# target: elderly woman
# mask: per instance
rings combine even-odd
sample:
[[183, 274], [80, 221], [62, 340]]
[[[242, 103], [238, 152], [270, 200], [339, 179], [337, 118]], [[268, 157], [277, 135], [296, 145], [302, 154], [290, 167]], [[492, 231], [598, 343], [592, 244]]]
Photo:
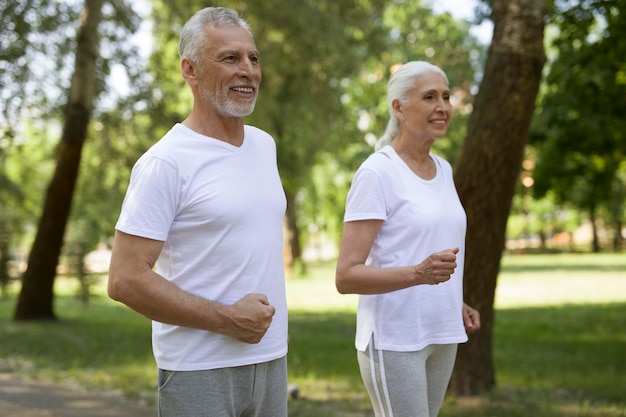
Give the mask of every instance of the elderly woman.
[[450, 164], [430, 151], [435, 139], [445, 136], [452, 114], [447, 76], [441, 69], [427, 62], [409, 62], [398, 69], [390, 79], [387, 92], [390, 118], [386, 131], [377, 143], [376, 150], [357, 170], [347, 198], [344, 227], [336, 271], [336, 285], [339, 292], [360, 294], [357, 314], [356, 347], [361, 374], [373, 405], [376, 417], [437, 417], [453, 369], [458, 343], [467, 342], [467, 334], [480, 329], [479, 312], [463, 303], [462, 289], [466, 224], [466, 215], [457, 193]]

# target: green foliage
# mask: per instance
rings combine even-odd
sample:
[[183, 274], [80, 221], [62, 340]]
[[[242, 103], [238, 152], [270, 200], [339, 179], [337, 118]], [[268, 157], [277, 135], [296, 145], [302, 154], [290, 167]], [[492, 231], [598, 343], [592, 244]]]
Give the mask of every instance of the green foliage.
[[[74, 52], [82, 2], [37, 0], [4, 2], [0, 7], [2, 22], [0, 26], [0, 180], [4, 185], [0, 190], [0, 198], [6, 202], [0, 215], [11, 226], [11, 230], [3, 230], [2, 237], [9, 240], [14, 253], [18, 243], [25, 240], [24, 232], [37, 222], [43, 201], [46, 179], [52, 172], [54, 141], [61, 135], [62, 113], [74, 63]], [[95, 124], [102, 127], [107, 118], [106, 111], [113, 106], [116, 119], [122, 118], [145, 101], [145, 71], [135, 45], [127, 40], [139, 26], [140, 18], [127, 1], [106, 2], [103, 11], [103, 21], [99, 28], [100, 44], [95, 87], [98, 95], [94, 109], [94, 116], [101, 120]], [[88, 251], [104, 236], [110, 236], [113, 210], [109, 204], [121, 201], [118, 195], [109, 200], [111, 181], [102, 180], [111, 175], [104, 170], [110, 166], [106, 157], [110, 155], [126, 162], [126, 158], [104, 152], [91, 152], [88, 143], [85, 152], [87, 157], [82, 163], [89, 170], [80, 178], [83, 184], [74, 195], [78, 197], [74, 207], [74, 222], [69, 224], [70, 232], [66, 240], [71, 245], [75, 239], [85, 242]], [[120, 79], [111, 77], [114, 66], [125, 72], [128, 87], [119, 89]], [[94, 140], [100, 141], [97, 129], [92, 129]]]
[[[47, 71], [54, 63], [53, 55], [58, 59], [66, 52], [66, 38], [61, 37], [57, 31], [59, 25], [67, 24], [73, 15], [69, 5], [55, 1], [36, 0], [27, 2], [23, 1], [1, 2], [0, 7], [0, 202], [0, 247], [7, 248], [10, 257], [15, 256], [16, 249], [23, 237], [24, 228], [37, 214], [37, 197], [42, 196], [42, 174], [50, 172], [44, 161], [51, 157], [47, 131], [50, 126], [42, 116], [60, 114], [50, 102], [50, 97], [59, 92], [58, 84], [53, 72]], [[6, 254], [3, 250], [0, 254], [0, 275], [6, 274], [7, 263]], [[48, 83], [49, 89], [41, 88]]]
[[359, 1], [321, 1], [315, 0], [292, 3], [266, 0], [243, 2], [233, 2], [249, 20], [256, 34], [257, 45], [262, 54], [264, 77], [259, 105], [249, 120], [269, 131], [276, 139], [278, 147], [279, 166], [286, 192], [294, 197], [302, 187], [310, 182], [310, 169], [327, 153], [334, 153], [355, 135], [354, 123], [347, 114], [341, 100], [344, 80], [352, 77], [361, 69], [363, 60], [383, 47], [380, 17], [383, 0]]
[[[401, 61], [425, 58], [434, 51], [439, 64], [447, 59], [456, 62], [447, 67], [452, 83], [467, 86], [473, 75], [469, 69], [471, 48], [462, 36], [468, 28], [445, 15], [435, 18], [421, 2], [386, 4], [383, 0], [330, 2], [239, 1], [223, 3], [238, 10], [251, 22], [262, 57], [264, 80], [258, 105], [249, 122], [269, 131], [276, 137], [279, 150], [279, 164], [286, 191], [300, 202], [298, 213], [303, 219], [301, 228], [307, 233], [308, 224], [336, 238], [341, 227], [341, 213], [351, 174], [371, 149], [362, 139], [363, 131], [358, 128], [358, 117], [366, 111], [379, 120], [368, 129], [379, 134], [386, 118], [384, 91], [389, 66]], [[98, 100], [90, 135], [92, 139], [86, 143], [67, 241], [80, 237], [91, 247], [111, 233], [132, 165], [139, 155], [189, 112], [192, 97], [180, 74], [177, 51], [178, 33], [191, 12], [205, 6], [202, 2], [193, 2], [183, 9], [175, 2], [153, 1], [152, 8], [154, 50], [148, 60], [149, 71], [145, 71], [143, 44], [136, 46], [126, 40], [140, 23], [138, 14], [123, 2], [107, 3], [102, 30], [102, 58], [99, 62], [98, 91], [106, 91]], [[19, 3], [12, 9], [7, 5], [6, 15], [27, 16], [26, 21], [38, 24], [20, 27], [30, 53], [16, 47], [10, 62], [21, 62], [17, 54], [21, 50], [23, 58], [39, 57], [51, 67], [37, 78], [34, 74], [24, 80], [23, 88], [36, 88], [40, 85], [56, 86], [49, 96], [12, 93], [15, 97], [32, 97], [34, 101], [21, 104], [39, 111], [38, 115], [58, 117], [61, 104], [58, 100], [68, 82], [78, 10], [75, 3], [40, 2]], [[440, 141], [440, 152], [453, 154], [461, 135]], [[32, 62], [28, 60], [3, 75], [9, 84]], [[110, 78], [111, 70], [122, 62], [127, 81]], [[463, 120], [456, 118], [454, 131], [462, 132]], [[419, 25], [410, 13], [422, 15]], [[379, 73], [374, 84], [370, 74]], [[57, 59], [48, 59], [49, 50]], [[359, 95], [363, 88], [373, 90]], [[127, 91], [116, 86], [126, 84]]]
[[[415, 60], [426, 60], [441, 67], [447, 73], [455, 100], [455, 112], [452, 124], [448, 132], [448, 137], [438, 140], [436, 150], [453, 163], [458, 153], [463, 138], [468, 114], [471, 109], [472, 91], [475, 81], [475, 72], [482, 64], [486, 48], [468, 34], [469, 25], [461, 21], [456, 21], [448, 14], [434, 15], [423, 1], [398, 1], [390, 2], [383, 16], [383, 24], [386, 35], [386, 47], [377, 54], [371, 54], [363, 66], [359, 77], [348, 81], [346, 104], [355, 117], [365, 118], [368, 123], [361, 129], [376, 137], [381, 135], [389, 118], [389, 112], [386, 101], [386, 87], [392, 68], [396, 65]], [[367, 147], [371, 152], [371, 142]]]
[[[53, 98], [61, 92], [62, 86], [68, 83], [61, 74], [67, 75], [65, 58], [71, 48], [71, 23], [78, 14], [68, 3], [49, 0], [22, 1], [1, 2], [0, 10], [0, 138], [15, 137], [18, 123], [25, 108], [37, 107], [34, 114], [38, 117], [51, 113], [59, 115], [58, 101]], [[66, 31], [59, 31], [62, 26]]]
[[[475, 80], [475, 68], [480, 66], [485, 48], [468, 34], [468, 23], [453, 20], [449, 14], [434, 15], [423, 1], [389, 1], [382, 13], [383, 48], [370, 48], [354, 77], [342, 79], [336, 94], [340, 94], [346, 120], [341, 140], [331, 148], [320, 150], [316, 166], [317, 172], [324, 171], [323, 175], [312, 175], [308, 178], [326, 178], [326, 182], [309, 184], [300, 194], [300, 212], [306, 223], [321, 229], [332, 239], [337, 240], [341, 230], [345, 197], [355, 170], [372, 151], [376, 138], [382, 134], [389, 118], [389, 112], [386, 100], [386, 87], [392, 68], [396, 65], [414, 60], [426, 60], [442, 67], [447, 73], [455, 98], [455, 113], [447, 137], [438, 140], [434, 150], [453, 163], [458, 155], [465, 132], [465, 126], [471, 106], [471, 90]], [[321, 220], [321, 213], [334, 215]]]
[[32, 219], [36, 218], [40, 209], [40, 196], [45, 192], [44, 183], [53, 170], [54, 143], [49, 133], [55, 131], [55, 123], [42, 121], [26, 122], [23, 129], [26, 135], [33, 138], [27, 141], [16, 141], [6, 142], [6, 147], [0, 146], [0, 199], [2, 203], [0, 210], [0, 218], [6, 222], [4, 231], [10, 244], [12, 255], [14, 255], [18, 248], [28, 240], [24, 233], [28, 231], [27, 226], [32, 225]]
[[[551, 46], [559, 53], [550, 64], [541, 99], [536, 111], [531, 142], [538, 154], [538, 161], [534, 174], [534, 195], [539, 198], [552, 189], [559, 202], [570, 202], [579, 208], [593, 210], [597, 207], [614, 204], [623, 205], [624, 199], [614, 192], [615, 187], [623, 190], [623, 163], [626, 153], [626, 103], [623, 99], [626, 95], [626, 67], [623, 57], [626, 52], [626, 4], [623, 0], [615, 1], [595, 0], [577, 3], [573, 6], [566, 2], [556, 4], [566, 9], [554, 15], [551, 24], [559, 28]], [[609, 222], [624, 223], [624, 211], [611, 218]]]
[[[75, 193], [66, 242], [66, 251], [86, 253], [94, 249], [98, 243], [108, 241], [113, 232], [132, 166], [139, 155], [141, 146], [149, 146], [145, 133], [151, 125], [144, 112], [150, 100], [150, 78], [146, 72], [145, 57], [139, 52], [144, 45], [128, 42], [128, 38], [138, 30], [142, 16], [132, 8], [132, 2], [106, 2], [104, 9], [104, 19], [101, 25], [101, 55], [98, 68], [99, 97], [94, 118], [89, 133], [90, 140], [85, 145], [81, 160], [81, 172]], [[112, 74], [113, 66], [121, 69], [124, 74], [123, 82]]]
[[[0, 106], [0, 126], [3, 135], [17, 135], [19, 121], [26, 116], [42, 119], [57, 119], [61, 117], [61, 112], [74, 63], [73, 58], [82, 2], [43, 0], [17, 1], [3, 2], [0, 8]], [[99, 95], [106, 89], [110, 101], [113, 89], [107, 89], [106, 84], [113, 65], [122, 64], [131, 80], [131, 88], [141, 71], [140, 56], [132, 43], [127, 42], [127, 38], [136, 31], [140, 22], [139, 17], [129, 5], [122, 1], [107, 2], [104, 11], [104, 20], [100, 28], [101, 43], [96, 90]]]
[[[191, 110], [192, 102], [192, 96], [181, 75], [178, 52], [178, 41], [181, 29], [185, 22], [195, 10], [208, 6], [208, 4], [202, 5], [198, 2], [190, 2], [183, 8], [174, 2], [160, 0], [152, 2], [152, 8], [151, 17], [153, 21], [152, 35], [154, 44], [153, 50], [149, 57], [148, 70], [153, 80], [152, 91], [147, 112], [151, 115], [155, 129], [150, 130], [163, 134], [175, 123], [182, 121]], [[152, 142], [156, 142], [161, 135], [150, 138]]]
[[[330, 157], [312, 167], [310, 174], [310, 182], [301, 189], [296, 200], [308, 226], [302, 230], [302, 238], [312, 247], [319, 244], [319, 251], [331, 242], [325, 240], [329, 239], [334, 243], [333, 238], [340, 236], [343, 226], [343, 210], [348, 189], [352, 176], [340, 165], [338, 160]], [[322, 252], [318, 258], [325, 259], [329, 255]], [[330, 257], [334, 257], [335, 253]]]
[[107, 243], [111, 237], [128, 183], [132, 167], [144, 149], [150, 146], [153, 140], [145, 135], [150, 123], [149, 118], [143, 114], [138, 114], [130, 119], [120, 119], [118, 113], [114, 111], [100, 116], [94, 123], [90, 133], [94, 140], [85, 146], [81, 163], [81, 173], [74, 198], [67, 239], [69, 246], [81, 246], [86, 253], [93, 250], [97, 244], [103, 242]]

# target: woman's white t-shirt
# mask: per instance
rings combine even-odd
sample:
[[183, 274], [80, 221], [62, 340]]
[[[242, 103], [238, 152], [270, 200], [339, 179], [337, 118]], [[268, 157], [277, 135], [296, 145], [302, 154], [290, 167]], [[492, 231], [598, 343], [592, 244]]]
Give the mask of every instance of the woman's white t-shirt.
[[388, 268], [418, 264], [435, 252], [458, 247], [457, 268], [449, 281], [436, 285], [420, 285], [383, 294], [369, 295], [360, 295], [357, 313], [356, 348], [365, 351], [373, 333], [376, 349], [396, 351], [418, 351], [431, 344], [461, 343], [467, 341], [462, 318], [462, 283], [465, 249], [466, 215], [457, 194], [450, 163], [431, 153], [437, 172], [432, 180], [425, 180], [413, 173], [391, 146], [387, 146], [369, 157], [356, 172], [347, 199], [344, 222], [375, 219], [383, 220], [382, 226], [372, 245], [366, 264], [382, 268]]
[[167, 370], [197, 370], [239, 366], [270, 361], [284, 356], [287, 351], [287, 312], [284, 277], [282, 225], [286, 206], [286, 200], [277, 168], [275, 142], [267, 133], [246, 125], [243, 144], [239, 147], [197, 133], [178, 123], [139, 159], [133, 168], [130, 183], [116, 228], [125, 233], [165, 242], [156, 265], [156, 272], [184, 290], [203, 298], [224, 304], [232, 304], [249, 293], [265, 293], [276, 310], [271, 326], [259, 344], [248, 344], [225, 335], [153, 321], [153, 350], [158, 367]]

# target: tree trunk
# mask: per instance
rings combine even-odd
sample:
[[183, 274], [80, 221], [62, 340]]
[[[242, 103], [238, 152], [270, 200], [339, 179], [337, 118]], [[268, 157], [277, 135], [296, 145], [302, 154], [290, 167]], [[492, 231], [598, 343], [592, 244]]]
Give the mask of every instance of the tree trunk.
[[471, 335], [468, 343], [460, 346], [450, 388], [458, 395], [476, 395], [495, 387], [495, 375], [492, 352], [492, 334], [494, 322], [494, 298], [501, 257], [505, 242], [506, 226], [518, 178], [544, 62], [543, 36], [545, 0], [493, 0], [494, 36], [489, 50], [483, 78], [468, 125], [468, 132], [455, 168], [455, 178], [458, 190], [468, 216], [464, 294], [465, 301], [480, 311], [482, 328], [477, 334]]
[[10, 280], [9, 271], [9, 263], [10, 259], [9, 246], [10, 246], [9, 241], [10, 232], [7, 225], [6, 214], [2, 211], [0, 211], [0, 296], [4, 297], [7, 293], [7, 288]]
[[36, 237], [31, 250], [27, 269], [23, 275], [22, 286], [14, 316], [15, 320], [52, 320], [56, 319], [53, 307], [53, 291], [56, 269], [61, 251], [66, 226], [70, 213], [73, 194], [79, 170], [82, 148], [85, 141], [95, 95], [96, 73], [96, 62], [99, 56], [98, 45], [98, 26], [102, 18], [102, 7], [104, 0], [86, 0], [77, 41], [74, 73], [72, 78], [64, 114], [65, 122], [61, 139], [57, 151], [56, 169], [47, 190], [44, 206]]
[[613, 241], [613, 251], [617, 253], [621, 252], [622, 244], [623, 240], [622, 233], [622, 227], [623, 229], [622, 223], [618, 218], [615, 222], [615, 231]]
[[289, 252], [285, 258], [290, 261], [286, 269], [289, 274], [294, 273], [303, 273], [305, 267], [302, 258], [302, 249], [300, 243], [300, 236], [297, 224], [296, 206], [295, 197], [286, 190], [287, 205], [286, 214], [286, 241]]
[[593, 253], [600, 253], [600, 247], [599, 243], [597, 223], [596, 214], [596, 206], [592, 203], [589, 208], [589, 214], [592, 232], [592, 249], [591, 247]]

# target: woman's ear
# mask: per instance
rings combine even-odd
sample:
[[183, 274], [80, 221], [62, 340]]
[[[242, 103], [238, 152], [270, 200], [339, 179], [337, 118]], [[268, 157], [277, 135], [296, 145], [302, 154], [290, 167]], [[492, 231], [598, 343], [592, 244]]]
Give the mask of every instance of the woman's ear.
[[395, 99], [391, 101], [391, 106], [396, 118], [403, 120], [403, 107], [399, 99]]

